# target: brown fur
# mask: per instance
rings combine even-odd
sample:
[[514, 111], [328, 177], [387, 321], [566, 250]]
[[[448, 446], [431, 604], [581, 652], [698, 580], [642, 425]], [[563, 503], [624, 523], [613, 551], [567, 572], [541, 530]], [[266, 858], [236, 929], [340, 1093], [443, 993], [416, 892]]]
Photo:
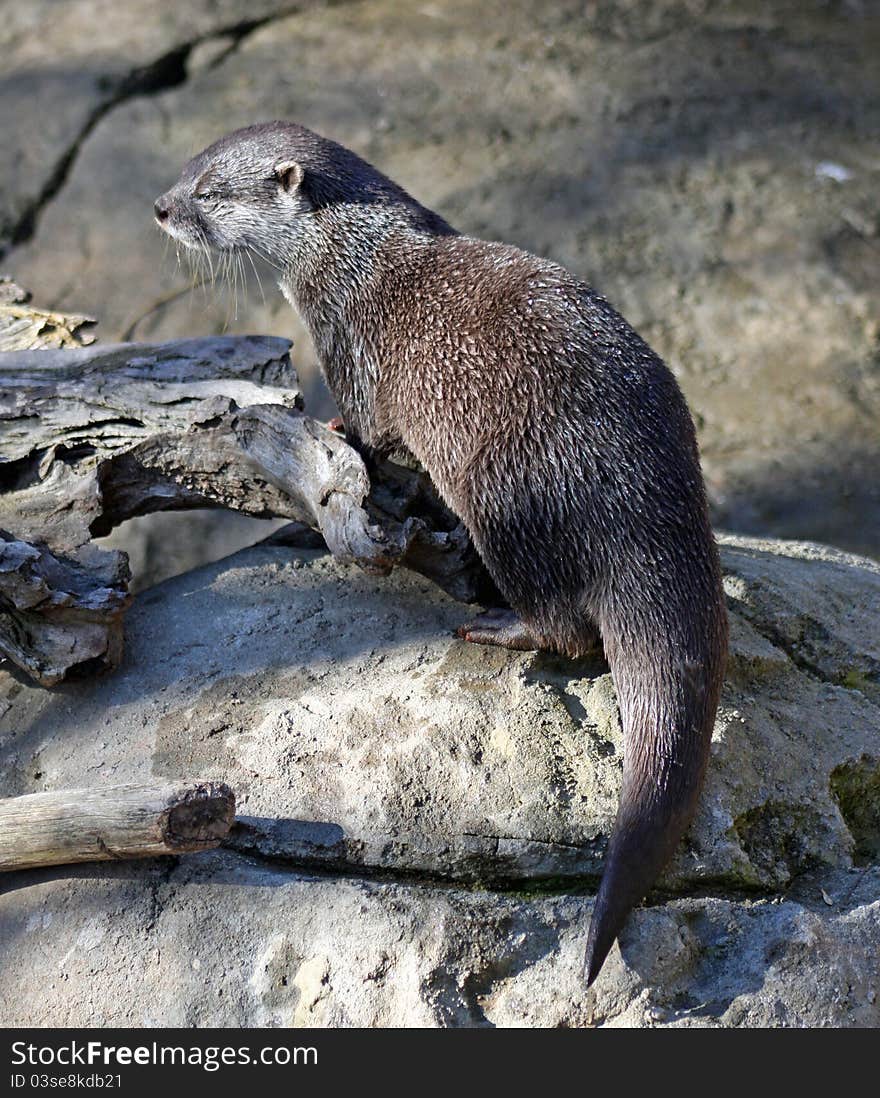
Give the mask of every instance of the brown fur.
[[448, 505], [462, 518], [498, 588], [542, 645], [575, 657], [590, 649], [598, 624], [617, 689], [625, 735], [623, 790], [587, 945], [587, 980], [592, 983], [631, 907], [640, 901], [674, 851], [693, 815], [702, 783], [725, 662], [727, 627], [716, 547], [711, 533], [692, 422], [676, 381], [662, 362], [604, 299], [559, 266], [515, 248], [461, 236], [353, 153], [296, 125], [273, 123], [230, 134], [187, 165], [180, 182], [157, 202], [157, 216], [168, 231], [192, 246], [253, 250], [279, 267], [281, 288], [304, 316], [350, 436], [367, 452], [409, 451], [425, 466]]

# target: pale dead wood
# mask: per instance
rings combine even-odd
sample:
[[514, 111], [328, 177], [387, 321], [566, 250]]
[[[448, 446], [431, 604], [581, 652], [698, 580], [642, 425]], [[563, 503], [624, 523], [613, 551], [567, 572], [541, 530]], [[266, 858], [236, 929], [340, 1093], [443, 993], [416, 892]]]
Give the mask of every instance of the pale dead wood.
[[206, 850], [217, 846], [228, 833], [235, 818], [235, 800], [232, 791], [223, 782], [174, 782], [161, 785], [129, 785], [40, 793], [0, 800], [0, 871], [92, 861], [150, 857]]
[[0, 354], [0, 651], [43, 685], [54, 685], [72, 671], [111, 669], [119, 663], [130, 576], [125, 555], [90, 543], [130, 517], [160, 510], [226, 506], [260, 518], [285, 517], [318, 531], [335, 556], [382, 575], [400, 562], [417, 570], [463, 601], [474, 601], [492, 589], [463, 527], [438, 501], [424, 476], [388, 462], [369, 476], [362, 459], [343, 437], [304, 414], [286, 340], [263, 337], [216, 337], [152, 345], [126, 344]]
[[30, 294], [7, 277], [0, 277], [0, 351], [8, 351], [43, 348], [57, 348], [87, 345], [94, 342], [95, 336], [91, 330], [96, 322], [94, 318], [79, 314], [67, 314], [37, 309], [29, 305]]

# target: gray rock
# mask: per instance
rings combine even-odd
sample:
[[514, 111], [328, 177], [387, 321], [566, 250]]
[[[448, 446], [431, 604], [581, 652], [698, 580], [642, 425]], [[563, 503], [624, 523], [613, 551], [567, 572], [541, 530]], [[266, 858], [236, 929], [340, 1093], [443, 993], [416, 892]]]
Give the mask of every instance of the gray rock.
[[[591, 899], [569, 894], [593, 886], [617, 800], [622, 745], [611, 679], [604, 666], [466, 645], [450, 635], [468, 610], [406, 572], [378, 581], [317, 552], [259, 546], [141, 594], [130, 612], [126, 661], [116, 676], [40, 690], [0, 671], [0, 792], [8, 795], [66, 786], [184, 776], [223, 778], [236, 790], [240, 820], [224, 852], [181, 862], [18, 874], [0, 904], [4, 939], [31, 959], [0, 972], [0, 1000], [10, 1024], [379, 1024], [856, 1025], [879, 1024], [880, 860], [880, 566], [821, 546], [724, 538], [723, 559], [733, 626], [732, 652], [702, 808], [659, 893], [632, 920], [595, 990], [584, 993], [579, 972]], [[142, 990], [135, 1003], [123, 993], [134, 972]]]
[[[331, 413], [303, 333], [265, 271], [266, 304], [254, 285], [236, 308], [211, 292], [187, 294], [188, 276], [162, 257], [164, 244], [151, 224], [151, 204], [191, 153], [229, 128], [269, 116], [295, 117], [358, 149], [463, 230], [515, 242], [559, 260], [600, 287], [672, 364], [695, 412], [717, 518], [738, 529], [817, 539], [880, 555], [877, 340], [877, 210], [880, 116], [876, 61], [880, 31], [877, 5], [805, 5], [783, 0], [691, 5], [677, 0], [602, 3], [582, 7], [503, 0], [402, 6], [385, 0], [301, 11], [229, 40], [228, 25], [255, 5], [222, 5], [137, 4], [140, 17], [109, 20], [83, 43], [67, 24], [39, 49], [59, 58], [36, 91], [11, 76], [8, 85], [25, 104], [7, 113], [5, 149], [40, 148], [35, 110], [55, 123], [97, 96], [95, 66], [81, 64], [85, 52], [111, 67], [129, 57], [141, 65], [184, 42], [200, 41], [167, 89], [127, 97], [89, 126], [57, 196], [43, 207], [35, 236], [6, 259], [11, 271], [50, 305], [101, 317], [103, 338], [169, 338], [229, 330], [294, 336], [309, 411]], [[13, 155], [1, 171], [18, 172], [27, 183], [45, 178], [43, 168]]]
[[190, 512], [157, 513], [132, 519], [98, 542], [102, 548], [123, 550], [128, 554], [132, 577], [131, 590], [138, 592], [203, 564], [222, 559], [267, 537], [285, 525], [285, 520], [262, 520], [231, 511], [198, 510]]
[[585, 993], [580, 973], [591, 900], [568, 896], [525, 898], [431, 886], [306, 876], [224, 854], [198, 855], [176, 866], [79, 867], [75, 872], [16, 874], [0, 903], [0, 925], [5, 945], [20, 961], [0, 969], [0, 1015], [6, 1025], [77, 1026], [666, 1026], [878, 1026], [879, 1020], [880, 877], [876, 868], [860, 874], [837, 873], [831, 885], [844, 899], [828, 908], [815, 888], [810, 898], [780, 900], [680, 899], [636, 912], [595, 987]]
[[204, 42], [232, 30], [234, 39], [269, 16], [293, 7], [274, 0], [197, 0], [184, 4], [131, 0], [124, 5], [93, 0], [72, 0], [60, 5], [51, 0], [31, 0], [26, 4], [5, 5], [0, 30], [0, 51], [2, 55], [0, 141], [4, 154], [0, 168], [0, 249], [19, 236], [30, 236], [43, 205], [60, 189], [80, 146], [99, 119], [118, 102], [184, 81], [189, 54], [206, 59], [210, 54]]

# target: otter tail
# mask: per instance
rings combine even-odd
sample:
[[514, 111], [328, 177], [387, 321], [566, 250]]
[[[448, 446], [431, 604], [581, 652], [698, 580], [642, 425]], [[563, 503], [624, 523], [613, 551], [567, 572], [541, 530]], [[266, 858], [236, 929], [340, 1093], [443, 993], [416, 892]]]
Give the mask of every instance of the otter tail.
[[587, 987], [595, 980], [613, 943], [632, 908], [641, 901], [674, 852], [694, 814], [708, 760], [710, 740], [723, 674], [727, 627], [721, 592], [716, 589], [706, 600], [704, 614], [694, 614], [693, 604], [676, 619], [662, 613], [635, 620], [611, 611], [600, 618], [604, 644], [618, 695], [624, 734], [624, 762], [621, 798], [590, 926], [585, 964]]

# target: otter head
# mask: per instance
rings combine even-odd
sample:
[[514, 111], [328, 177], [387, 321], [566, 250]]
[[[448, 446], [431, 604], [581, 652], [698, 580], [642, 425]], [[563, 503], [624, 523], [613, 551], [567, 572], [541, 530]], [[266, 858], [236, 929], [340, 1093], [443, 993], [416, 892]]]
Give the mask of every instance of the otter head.
[[271, 259], [278, 258], [285, 238], [295, 231], [298, 220], [316, 207], [306, 183], [306, 161], [314, 161], [316, 143], [322, 140], [303, 128], [285, 123], [270, 123], [237, 130], [208, 147], [186, 164], [178, 181], [154, 202], [155, 219], [160, 228], [185, 246], [198, 251], [213, 250], [223, 252], [250, 250]]
[[271, 122], [238, 129], [217, 141], [187, 163], [177, 183], [154, 202], [156, 223], [174, 239], [199, 252], [214, 250], [227, 253], [249, 250], [285, 269], [292, 261], [313, 213], [333, 208], [352, 223], [379, 225], [383, 215], [422, 232], [442, 235], [454, 232], [440, 217], [418, 204], [402, 189], [348, 149], [301, 126], [285, 122]]

